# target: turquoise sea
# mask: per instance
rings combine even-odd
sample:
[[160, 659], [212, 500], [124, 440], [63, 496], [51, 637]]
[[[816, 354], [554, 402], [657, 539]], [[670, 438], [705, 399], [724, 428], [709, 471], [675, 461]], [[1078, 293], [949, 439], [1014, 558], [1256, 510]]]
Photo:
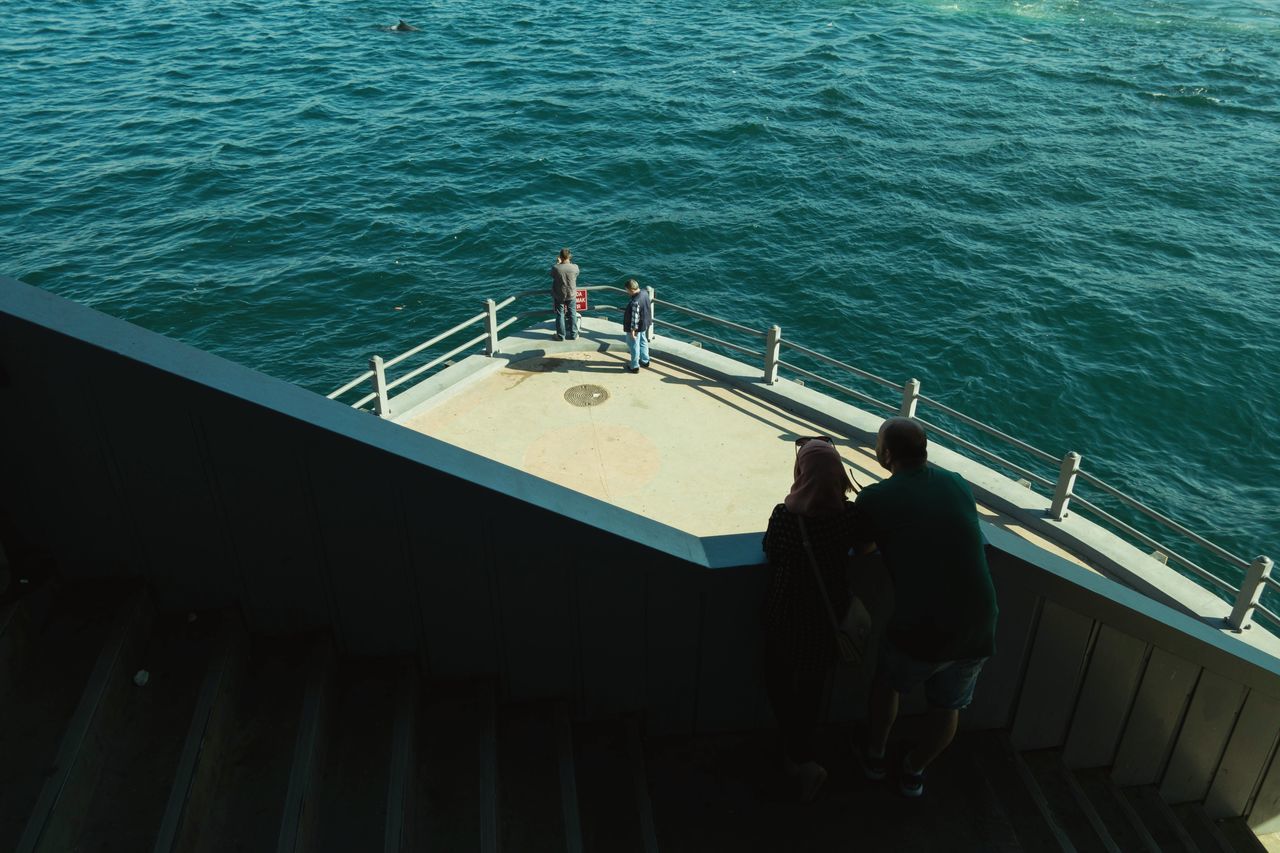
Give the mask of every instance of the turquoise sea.
[[[298, 0], [8, 0], [0, 27], [0, 272], [323, 393], [362, 370], [370, 352], [390, 356], [478, 310], [479, 299], [544, 286], [553, 251], [571, 245], [589, 283], [617, 283], [632, 274], [666, 298], [762, 328], [776, 321], [787, 337], [898, 381], [918, 376], [925, 393], [1054, 453], [1081, 451], [1087, 467], [1246, 558], [1280, 549], [1280, 8], [1271, 0], [937, 0], [708, 3]], [[420, 31], [387, 31], [402, 16]]]

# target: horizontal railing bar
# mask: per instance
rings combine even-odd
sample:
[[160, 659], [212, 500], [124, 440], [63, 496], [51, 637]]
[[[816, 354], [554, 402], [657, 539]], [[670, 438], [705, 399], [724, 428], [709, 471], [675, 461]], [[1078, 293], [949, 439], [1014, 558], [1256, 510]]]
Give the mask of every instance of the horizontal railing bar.
[[487, 312], [481, 313], [422, 343], [384, 362], [384, 368], [388, 368], [447, 338], [473, 324], [484, 321], [487, 316]]
[[386, 387], [388, 391], [433, 368], [452, 357], [487, 340], [489, 334], [485, 332], [471, 340], [419, 367], [392, 382], [388, 383]]
[[1060, 462], [1060, 458], [1054, 456], [960, 412], [927, 396], [919, 395], [917, 399], [921, 402], [941, 411], [950, 416], [968, 425], [1004, 441], [1042, 460], [1056, 465]]
[[1025, 468], [961, 437], [935, 424], [915, 418], [926, 430], [931, 431], [987, 459], [1005, 467], [1017, 473], [1029, 481], [1050, 489], [1054, 488], [1056, 484], [1052, 481]]
[[327, 399], [334, 399], [374, 376], [374, 371], [370, 370], [362, 374], [345, 385], [327, 395]]
[[745, 347], [694, 331], [666, 321], [654, 319], [654, 324], [700, 340], [730, 349], [746, 355], [755, 356], [763, 358], [763, 353], [753, 351]]
[[[508, 301], [503, 303], [504, 305], [518, 299], [535, 296], [540, 296], [546, 298], [551, 296], [550, 286], [542, 289], [522, 291], [508, 298]], [[584, 284], [575, 289], [590, 292], [608, 290], [615, 291], [621, 293], [626, 293], [625, 289], [611, 285], [588, 285]]]
[[376, 391], [369, 394], [350, 406], [353, 408], [359, 408], [378, 397]]
[[517, 297], [515, 296], [511, 296], [495, 304], [495, 311], [503, 309], [516, 301]]
[[1081, 470], [1077, 475], [1084, 481], [1098, 488], [1167, 527], [1185, 536], [1238, 568], [1247, 569], [1250, 563], [1218, 546], [1155, 510], [1121, 492], [1088, 472]]
[[1228, 582], [1112, 515], [1089, 501], [1082, 498], [1078, 495], [1074, 495], [1069, 503], [1073, 507], [1081, 507], [1106, 521], [1146, 545], [1166, 555], [1168, 559], [1177, 563], [1206, 581], [1233, 595], [1238, 593], [1239, 589]]
[[1254, 613], [1255, 617], [1259, 616], [1263, 617], [1266, 621], [1270, 622], [1274, 629], [1280, 630], [1280, 616], [1263, 605], [1259, 604], [1254, 606]]
[[673, 310], [747, 334], [763, 339], [767, 338], [767, 333], [755, 330], [745, 326], [669, 302], [663, 302], [658, 303], [665, 310]]
[[778, 361], [780, 367], [832, 389], [848, 394], [865, 403], [880, 407], [891, 412], [897, 412], [897, 407], [879, 400], [864, 393], [840, 384], [793, 364], [780, 360]]
[[1264, 583], [1274, 591], [1280, 594], [1280, 579], [1270, 576], [1264, 578]]
[[784, 337], [780, 342], [782, 346], [788, 347], [823, 362], [900, 392], [903, 390], [903, 386], [872, 373], [853, 366], [793, 342]]

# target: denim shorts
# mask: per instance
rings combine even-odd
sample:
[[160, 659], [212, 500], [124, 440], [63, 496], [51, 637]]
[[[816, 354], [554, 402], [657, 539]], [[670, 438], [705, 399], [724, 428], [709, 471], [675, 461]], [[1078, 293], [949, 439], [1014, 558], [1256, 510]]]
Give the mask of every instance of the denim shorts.
[[908, 693], [921, 683], [925, 683], [926, 699], [930, 706], [941, 709], [958, 710], [966, 708], [972, 701], [978, 676], [987, 658], [932, 662], [916, 660], [895, 647], [887, 638], [881, 638], [878, 662], [878, 676], [901, 694]]

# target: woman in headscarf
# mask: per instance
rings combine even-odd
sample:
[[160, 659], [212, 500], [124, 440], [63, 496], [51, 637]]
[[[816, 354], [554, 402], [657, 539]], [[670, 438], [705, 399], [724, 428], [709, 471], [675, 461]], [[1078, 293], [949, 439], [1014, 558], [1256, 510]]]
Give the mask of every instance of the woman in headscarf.
[[846, 612], [850, 596], [845, 570], [855, 539], [853, 504], [846, 496], [853, 488], [836, 448], [828, 437], [798, 438], [792, 487], [784, 502], [774, 507], [762, 545], [773, 570], [763, 613], [765, 645], [763, 665], [765, 684], [780, 729], [784, 772], [796, 782], [801, 800], [809, 801], [816, 797], [828, 773], [816, 760], [814, 737], [827, 673], [835, 662], [835, 641], [829, 617], [803, 540], [802, 523], [837, 619]]

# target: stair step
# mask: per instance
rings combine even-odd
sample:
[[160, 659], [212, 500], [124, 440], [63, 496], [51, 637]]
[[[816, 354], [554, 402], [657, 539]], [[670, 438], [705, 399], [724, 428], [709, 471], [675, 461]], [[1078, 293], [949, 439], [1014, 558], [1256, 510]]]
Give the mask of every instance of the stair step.
[[304, 853], [315, 848], [317, 827], [321, 816], [319, 799], [327, 762], [336, 664], [336, 652], [328, 635], [317, 638], [308, 652], [306, 679], [290, 765], [289, 779], [276, 847], [277, 853]]
[[1028, 851], [1062, 851], [1075, 850], [1068, 835], [1059, 824], [1048, 802], [1030, 770], [1015, 753], [1005, 734], [1001, 732], [975, 732], [964, 735], [964, 740], [973, 751], [977, 765], [1002, 804], [1021, 847]]
[[421, 689], [417, 663], [412, 659], [405, 659], [400, 662], [394, 695], [391, 737], [391, 753], [387, 769], [387, 798], [383, 853], [403, 853], [421, 848], [415, 822], [415, 799], [417, 793], [414, 786], [418, 751], [417, 742], [418, 735], [417, 724]]
[[202, 831], [220, 782], [221, 758], [238, 733], [235, 729], [241, 697], [248, 670], [248, 638], [239, 614], [229, 610], [222, 613], [181, 749], [180, 755], [153, 849], [155, 853], [171, 853], [195, 848], [194, 836]]
[[1232, 818], [1218, 821], [1218, 827], [1222, 835], [1231, 846], [1232, 853], [1267, 853], [1268, 848], [1251, 829], [1244, 818]]
[[1162, 799], [1156, 786], [1145, 785], [1122, 788], [1122, 793], [1142, 822], [1162, 853], [1199, 853], [1198, 848], [1168, 804]]
[[363, 659], [344, 663], [340, 668], [334, 699], [324, 777], [319, 794], [320, 818], [315, 849], [319, 853], [347, 853], [354, 850], [377, 851], [383, 848], [387, 819], [388, 771], [391, 761], [392, 737], [401, 661]]
[[45, 619], [31, 626], [31, 638], [24, 662], [8, 696], [0, 697], [0, 716], [5, 722], [0, 731], [0, 792], [0, 850], [15, 850], [55, 761], [67, 727], [80, 702], [84, 690], [128, 589], [117, 583], [76, 583], [56, 592]]
[[1106, 826], [1111, 837], [1122, 851], [1140, 851], [1144, 853], [1160, 853], [1160, 849], [1128, 801], [1110, 778], [1107, 767], [1074, 771], [1083, 791]]
[[647, 853], [640, 817], [627, 728], [621, 720], [574, 724], [574, 750], [583, 846], [586, 851], [617, 851], [621, 853]]
[[537, 853], [569, 850], [569, 836], [566, 830], [561, 793], [559, 738], [554, 708], [547, 704], [504, 705], [497, 716], [498, 793], [500, 849], [506, 853]]
[[[782, 771], [775, 732], [687, 737], [657, 737], [646, 740], [644, 757], [658, 845], [663, 851], [744, 850], [838, 850], [847, 849], [913, 851], [952, 850], [1017, 851], [1022, 849], [1055, 850], [1060, 848], [1021, 846], [1004, 809], [977, 762], [966, 733], [928, 769], [923, 798], [905, 798], [898, 792], [896, 776], [880, 783], [865, 780], [851, 753], [847, 726], [823, 731], [818, 756], [830, 775], [816, 801], [798, 803], [793, 783]], [[900, 731], [909, 738], [911, 719], [906, 718]], [[891, 746], [891, 758], [900, 756], [900, 747]]]
[[639, 723], [633, 718], [626, 720], [629, 758], [642, 841], [645, 853], [658, 853], [657, 837], [645, 755], [645, 746], [640, 734]]
[[1198, 803], [1184, 803], [1171, 808], [1195, 844], [1199, 853], [1234, 853], [1231, 844], [1222, 834], [1215, 823]]
[[157, 618], [150, 641], [137, 663], [137, 669], [146, 669], [150, 676], [145, 686], [132, 688], [108, 749], [92, 800], [85, 811], [80, 848], [92, 850], [152, 850], [179, 762], [180, 754], [203, 680], [219, 616], [209, 614], [190, 623], [184, 614]]
[[416, 849], [437, 850], [483, 850], [482, 810], [482, 707], [476, 684], [433, 684], [424, 687], [419, 705], [417, 726], [412, 827]]
[[1063, 762], [1057, 749], [1022, 752], [1021, 756], [1031, 770], [1041, 791], [1054, 815], [1055, 820], [1067, 835], [1079, 853], [1121, 853], [1121, 849], [1111, 836], [1103, 821], [1081, 788], [1077, 780]]
[[53, 597], [53, 585], [47, 583], [0, 607], [0, 708], [12, 691], [23, 671], [31, 654], [33, 636], [47, 620], [50, 603]]
[[222, 754], [214, 757], [210, 771], [214, 778], [205, 814], [187, 816], [191, 831], [183, 833], [194, 852], [234, 850], [272, 851], [277, 848], [291, 773], [293, 757], [314, 638], [307, 637], [256, 639], [244, 684]]

